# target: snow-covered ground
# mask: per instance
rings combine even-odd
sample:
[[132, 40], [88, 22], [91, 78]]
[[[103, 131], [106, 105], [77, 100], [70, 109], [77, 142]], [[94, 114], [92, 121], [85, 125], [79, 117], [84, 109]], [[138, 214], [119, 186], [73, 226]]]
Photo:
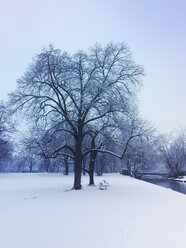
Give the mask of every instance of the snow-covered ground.
[[[77, 191], [64, 191], [71, 188], [73, 181], [73, 176], [64, 176], [60, 174], [0, 174], [0, 248], [106, 248], [176, 248], [185, 247], [186, 239], [186, 195], [162, 188], [158, 186], [124, 176], [118, 175], [107, 175], [95, 178], [97, 186], [93, 187], [87, 186], [88, 181], [88, 177], [83, 177], [82, 182], [83, 186], [83, 190]], [[110, 187], [106, 190], [101, 191], [98, 186], [99, 182], [104, 179], [110, 182]]]
[[186, 183], [186, 176], [183, 177], [175, 179], [173, 180]]

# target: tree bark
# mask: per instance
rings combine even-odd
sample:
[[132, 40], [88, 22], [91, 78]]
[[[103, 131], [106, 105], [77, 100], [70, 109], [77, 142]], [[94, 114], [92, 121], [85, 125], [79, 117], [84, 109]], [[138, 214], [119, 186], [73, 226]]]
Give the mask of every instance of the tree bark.
[[95, 152], [91, 152], [90, 156], [89, 171], [89, 185], [94, 185], [94, 174], [95, 160], [97, 153]]
[[79, 165], [75, 165], [75, 169], [74, 184], [73, 189], [78, 190], [80, 190], [82, 188], [81, 181], [81, 167], [80, 169]]
[[68, 175], [69, 174], [69, 170], [68, 157], [65, 157], [64, 161], [65, 163], [65, 175]]
[[[92, 185], [94, 185], [94, 173], [95, 161], [97, 154], [97, 152], [96, 151], [92, 151], [90, 154], [89, 170], [89, 183], [90, 187]], [[91, 149], [95, 149], [95, 137], [93, 137], [91, 143]]]
[[74, 174], [75, 172], [74, 179], [74, 184], [73, 189], [78, 190], [80, 190], [82, 188], [81, 181], [82, 164], [82, 149], [81, 151], [82, 145], [82, 138], [80, 135], [76, 141], [76, 149], [74, 161]]
[[69, 168], [68, 163], [65, 163], [65, 175], [69, 175]]
[[89, 175], [89, 186], [95, 185], [94, 182], [94, 169], [92, 170], [90, 170]]

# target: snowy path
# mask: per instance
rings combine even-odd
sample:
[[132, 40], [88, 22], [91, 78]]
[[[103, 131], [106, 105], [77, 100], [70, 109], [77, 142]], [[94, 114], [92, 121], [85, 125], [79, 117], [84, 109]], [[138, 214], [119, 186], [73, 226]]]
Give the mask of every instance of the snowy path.
[[105, 179], [109, 181], [111, 185], [107, 191], [101, 191], [97, 187], [87, 187], [88, 177], [83, 177], [83, 190], [79, 191], [69, 191], [65, 192], [65, 190], [71, 188], [73, 180], [72, 176], [64, 176], [60, 174], [0, 174], [0, 248], [106, 248], [173, 248], [182, 247], [186, 240], [186, 195], [179, 193], [137, 180], [132, 180], [127, 177], [119, 175], [110, 175], [102, 177], [96, 177], [96, 182], [98, 186], [99, 181]]

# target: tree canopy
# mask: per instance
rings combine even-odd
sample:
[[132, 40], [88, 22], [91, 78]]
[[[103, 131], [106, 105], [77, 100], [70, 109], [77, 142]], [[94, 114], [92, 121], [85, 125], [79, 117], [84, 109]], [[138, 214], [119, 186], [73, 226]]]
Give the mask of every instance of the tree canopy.
[[60, 133], [61, 137], [64, 135], [69, 135], [70, 139], [57, 148], [52, 154], [58, 153], [68, 155], [74, 160], [74, 169], [75, 173], [74, 182], [74, 189], [81, 189], [81, 180], [82, 160], [84, 155], [83, 144], [85, 137], [105, 129], [111, 133], [112, 128], [116, 129], [117, 120], [123, 119], [132, 112], [135, 106], [136, 93], [140, 87], [143, 68], [135, 63], [128, 47], [125, 43], [110, 43], [105, 46], [97, 44], [86, 51], [79, 51], [72, 55], [54, 48], [53, 46], [43, 50], [40, 54], [36, 55], [24, 74], [17, 82], [17, 90], [11, 94], [10, 102], [14, 111], [23, 110], [29, 120], [34, 121], [37, 126], [45, 127], [52, 134]]

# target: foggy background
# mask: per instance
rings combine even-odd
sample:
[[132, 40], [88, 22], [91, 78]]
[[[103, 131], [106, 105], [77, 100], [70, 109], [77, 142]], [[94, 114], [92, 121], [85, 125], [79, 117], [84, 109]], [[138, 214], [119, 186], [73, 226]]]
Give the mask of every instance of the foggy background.
[[169, 132], [173, 129], [186, 124], [185, 106], [186, 100], [186, 72], [185, 68], [186, 56], [186, 1], [182, 0], [173, 1], [173, 0], [156, 1], [140, 0], [104, 0], [100, 1], [96, 0], [92, 1], [88, 0], [70, 0], [66, 1], [62, 0], [34, 0], [30, 1], [16, 0], [1, 0], [0, 5], [0, 26], [1, 34], [0, 45], [1, 53], [0, 66], [1, 70], [0, 91], [0, 100], [7, 100], [7, 94], [11, 91], [15, 90], [16, 84], [16, 80], [23, 75], [26, 67], [31, 61], [33, 56], [51, 43], [57, 48], [71, 53], [81, 49], [86, 49], [97, 42], [104, 44], [110, 41], [118, 42], [121, 41], [126, 41], [131, 49], [136, 62], [144, 66], [146, 75], [143, 80], [144, 85], [139, 96], [140, 106], [140, 110], [142, 117], [154, 123], [161, 132]]

